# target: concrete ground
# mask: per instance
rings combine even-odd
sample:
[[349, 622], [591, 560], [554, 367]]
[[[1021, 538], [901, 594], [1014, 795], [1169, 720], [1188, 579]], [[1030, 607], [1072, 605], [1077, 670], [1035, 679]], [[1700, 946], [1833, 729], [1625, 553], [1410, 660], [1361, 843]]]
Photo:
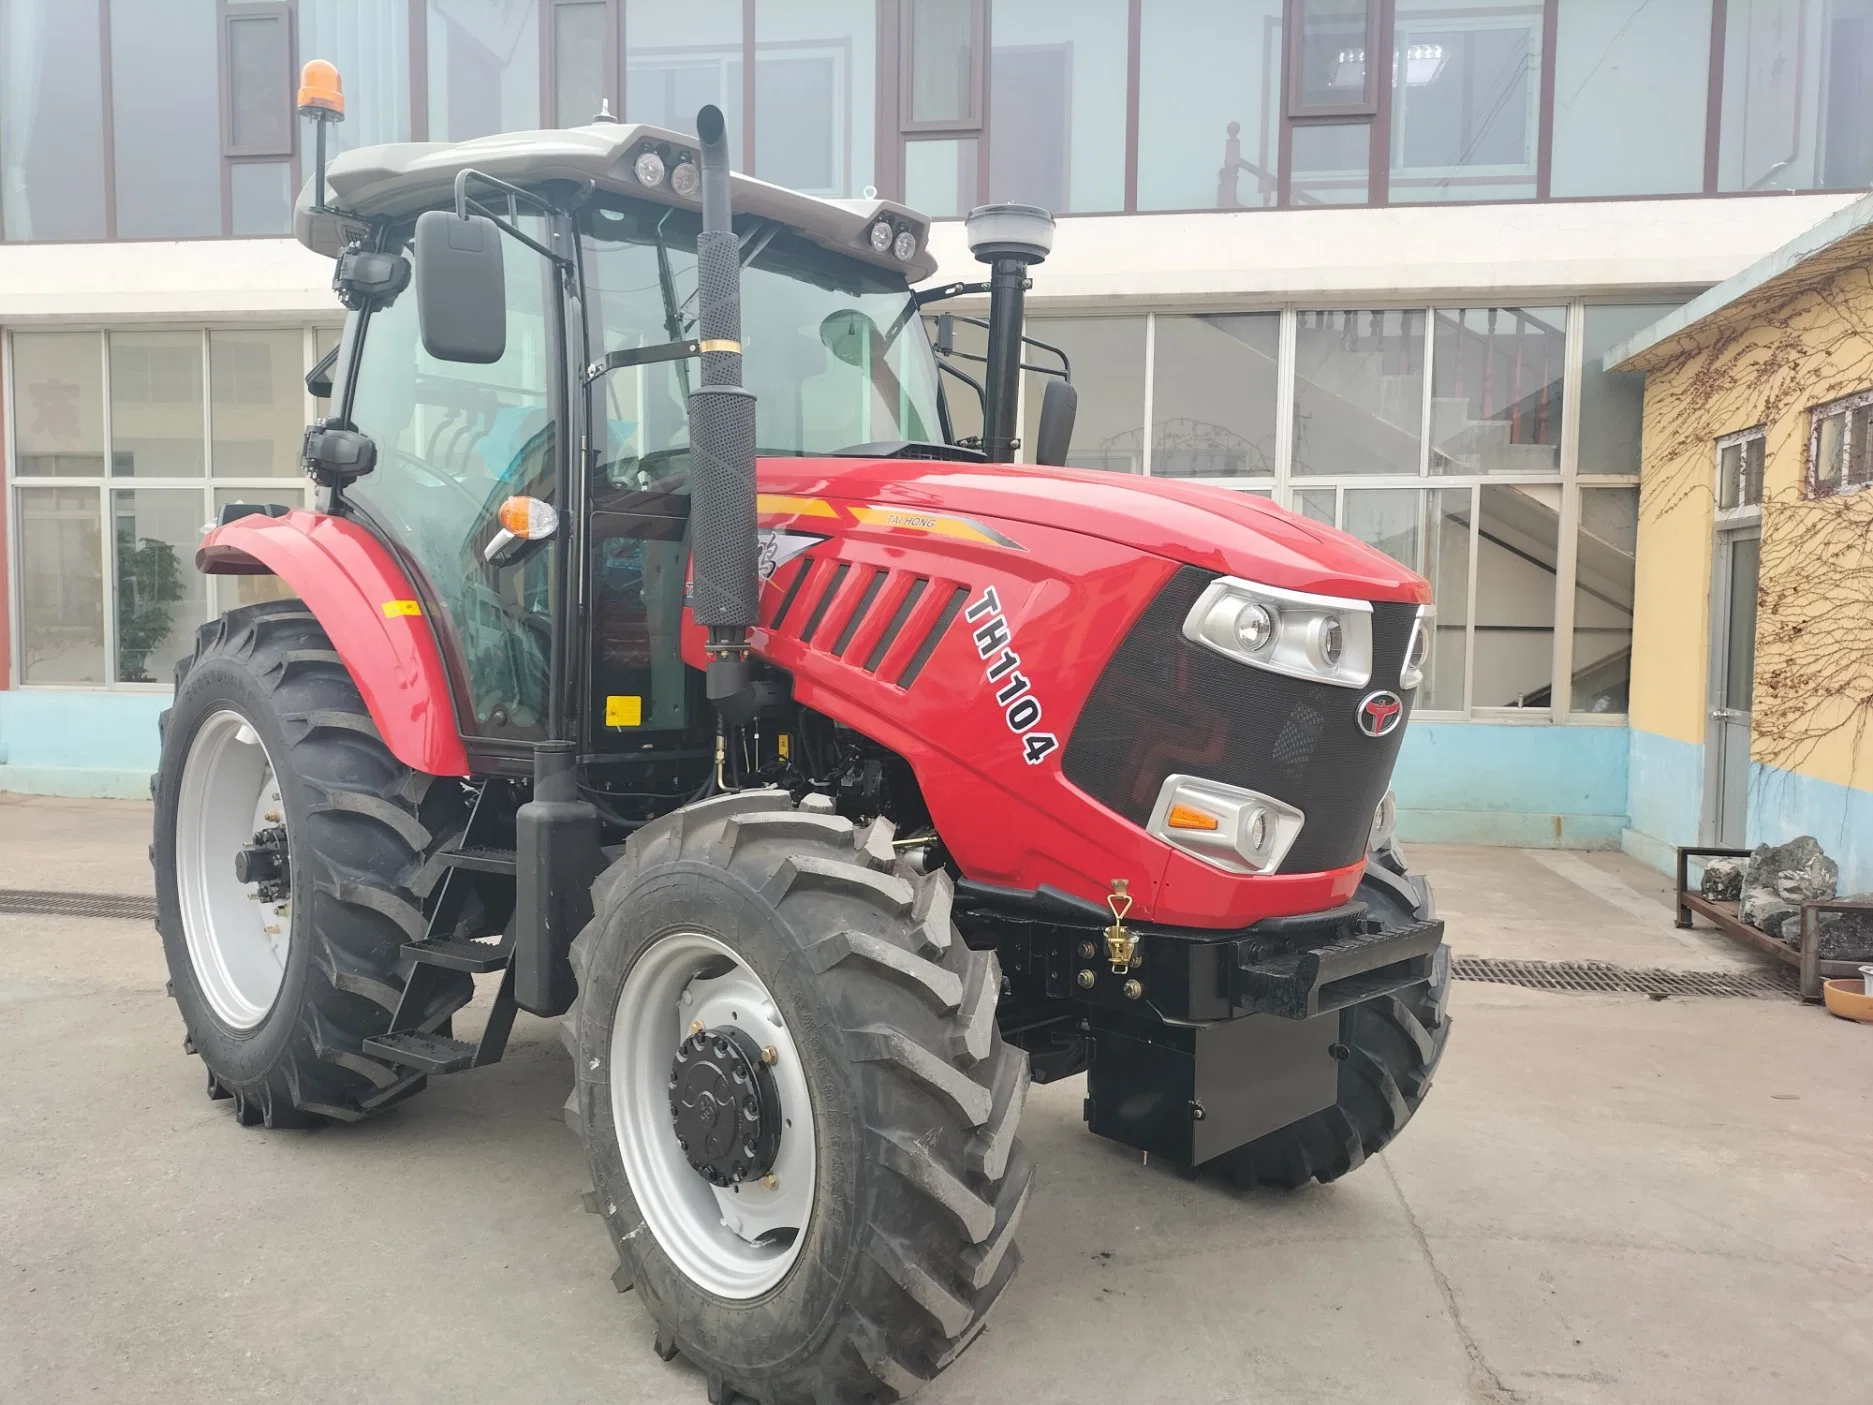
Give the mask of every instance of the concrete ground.
[[[978, 1344], [920, 1400], [939, 1405], [973, 1402], [1379, 1402], [1844, 1402], [1873, 1399], [1873, 1032], [1788, 1000], [1604, 997], [1460, 983], [1451, 1001], [1456, 1027], [1432, 1097], [1395, 1148], [1338, 1184], [1281, 1196], [1185, 1181], [1083, 1131], [1078, 1079], [1035, 1090], [1024, 1127], [1043, 1177], [1022, 1229], [1025, 1266]], [[505, 1063], [445, 1080], [382, 1121], [306, 1134], [243, 1128], [204, 1095], [201, 1063], [185, 1056], [156, 938], [144, 923], [0, 915], [0, 1399], [14, 1401], [701, 1401], [698, 1373], [654, 1358], [646, 1315], [610, 1286], [610, 1246], [579, 1200], [588, 1183], [579, 1146], [558, 1120], [569, 1074], [552, 1024], [522, 1016]], [[1412, 856], [1435, 879], [1459, 953], [1708, 969], [1752, 962], [1713, 936], [1673, 931], [1662, 879], [1618, 855], [1427, 847]], [[0, 887], [147, 893], [146, 805], [0, 797]]]

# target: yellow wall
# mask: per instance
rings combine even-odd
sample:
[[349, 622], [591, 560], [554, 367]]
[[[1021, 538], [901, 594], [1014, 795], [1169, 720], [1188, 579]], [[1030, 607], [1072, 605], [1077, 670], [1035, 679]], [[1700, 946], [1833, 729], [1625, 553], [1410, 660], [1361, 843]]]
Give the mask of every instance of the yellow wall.
[[1873, 271], [1854, 266], [1809, 289], [1777, 294], [1772, 284], [1753, 296], [1745, 317], [1716, 316], [1728, 325], [1702, 325], [1646, 354], [1642, 499], [1637, 559], [1631, 715], [1633, 727], [1693, 744], [1705, 741], [1709, 604], [1717, 437], [1759, 425], [1765, 428], [1765, 481], [1752, 760], [1841, 784], [1873, 788], [1873, 489], [1816, 501], [1805, 496], [1811, 408], [1873, 386]]

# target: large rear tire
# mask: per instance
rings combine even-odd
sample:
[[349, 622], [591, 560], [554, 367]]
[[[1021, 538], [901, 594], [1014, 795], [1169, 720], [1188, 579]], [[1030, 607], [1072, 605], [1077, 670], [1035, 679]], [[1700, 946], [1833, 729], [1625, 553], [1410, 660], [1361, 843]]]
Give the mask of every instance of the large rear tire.
[[[408, 975], [400, 946], [424, 936], [423, 902], [441, 873], [436, 856], [459, 836], [467, 816], [461, 784], [413, 771], [390, 755], [323, 629], [298, 600], [239, 608], [201, 628], [193, 655], [178, 664], [175, 703], [161, 718], [162, 756], [153, 784], [157, 922], [186, 1032], [185, 1048], [203, 1057], [210, 1097], [230, 1099], [239, 1122], [275, 1127], [358, 1120], [419, 1090], [424, 1079], [362, 1054], [362, 1040], [387, 1029]], [[236, 853], [274, 828], [284, 832], [284, 894], [235, 874]], [[473, 994], [472, 978], [460, 973], [424, 1010], [423, 1029], [439, 1030]]]
[[[1335, 1104], [1254, 1141], [1222, 1158], [1224, 1169], [1238, 1188], [1272, 1187], [1294, 1189], [1314, 1179], [1326, 1184], [1349, 1172], [1393, 1141], [1415, 1114], [1429, 1090], [1449, 1034], [1450, 1022], [1445, 1007], [1450, 965], [1442, 947], [1431, 982], [1344, 1009], [1341, 1015], [1339, 1090]], [[1416, 916], [1393, 886], [1368, 877], [1357, 894], [1373, 914], [1389, 924], [1407, 922]]]
[[[666, 816], [641, 830], [594, 890], [596, 917], [572, 946], [581, 991], [572, 1015], [578, 1118], [602, 1214], [621, 1258], [620, 1286], [634, 1286], [655, 1319], [659, 1354], [684, 1353], [707, 1374], [711, 1402], [747, 1397], [764, 1405], [844, 1405], [905, 1398], [970, 1344], [1019, 1264], [1012, 1238], [1031, 1185], [1031, 1160], [1014, 1135], [1028, 1084], [1026, 1057], [1002, 1041], [994, 1019], [1001, 978], [995, 954], [967, 949], [951, 922], [948, 876], [920, 873], [895, 855], [888, 821], [857, 829], [815, 796], [797, 810], [784, 792], [765, 790], [721, 797]], [[771, 1098], [784, 1118], [770, 1186], [762, 1157], [723, 1187], [702, 1179], [677, 1143], [673, 1060], [690, 1034], [735, 1043], [747, 1032], [772, 1056]]]

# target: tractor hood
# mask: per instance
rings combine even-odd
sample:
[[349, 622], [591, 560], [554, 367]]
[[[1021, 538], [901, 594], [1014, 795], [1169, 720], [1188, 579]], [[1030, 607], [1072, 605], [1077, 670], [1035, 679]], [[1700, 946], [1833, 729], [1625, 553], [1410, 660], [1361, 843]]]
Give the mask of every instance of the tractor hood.
[[1288, 589], [1377, 600], [1429, 602], [1429, 583], [1390, 557], [1347, 534], [1279, 508], [1259, 497], [1198, 483], [1087, 470], [898, 459], [763, 459], [759, 463], [760, 492], [883, 506], [1073, 531], [1145, 550], [1180, 563]]

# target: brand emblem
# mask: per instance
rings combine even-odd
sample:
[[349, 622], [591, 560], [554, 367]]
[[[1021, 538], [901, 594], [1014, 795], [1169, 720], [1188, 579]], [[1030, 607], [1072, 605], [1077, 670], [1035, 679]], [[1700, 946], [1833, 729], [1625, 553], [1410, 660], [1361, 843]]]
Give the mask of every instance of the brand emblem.
[[1382, 690], [1371, 693], [1361, 700], [1356, 715], [1361, 730], [1370, 737], [1379, 738], [1388, 735], [1398, 727], [1403, 715], [1403, 700], [1394, 692]]

